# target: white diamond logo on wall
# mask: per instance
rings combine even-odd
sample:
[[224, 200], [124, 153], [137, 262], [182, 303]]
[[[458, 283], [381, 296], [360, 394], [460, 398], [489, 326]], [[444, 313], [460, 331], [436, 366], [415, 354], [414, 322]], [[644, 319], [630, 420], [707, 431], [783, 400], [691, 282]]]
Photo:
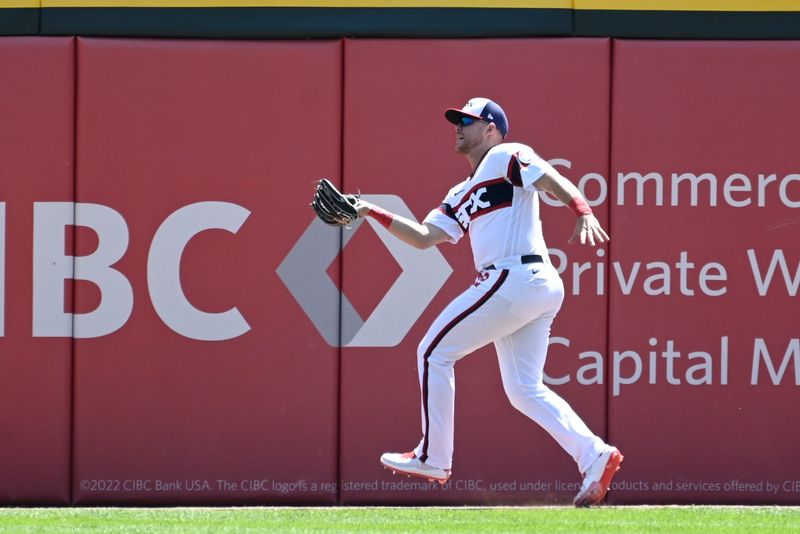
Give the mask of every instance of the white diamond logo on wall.
[[[326, 225], [316, 217], [277, 269], [278, 275], [328, 344], [332, 346], [357, 347], [390, 347], [399, 344], [452, 273], [452, 269], [436, 247], [420, 250], [404, 243], [390, 234], [386, 229], [372, 218], [363, 218], [356, 221], [350, 230], [339, 230]], [[344, 293], [339, 290], [326, 271], [357, 231], [362, 228], [365, 220], [401, 267], [402, 272], [366, 320], [359, 315]], [[393, 195], [362, 195], [365, 200], [376, 203], [397, 214], [412, 220], [417, 220], [400, 197]]]

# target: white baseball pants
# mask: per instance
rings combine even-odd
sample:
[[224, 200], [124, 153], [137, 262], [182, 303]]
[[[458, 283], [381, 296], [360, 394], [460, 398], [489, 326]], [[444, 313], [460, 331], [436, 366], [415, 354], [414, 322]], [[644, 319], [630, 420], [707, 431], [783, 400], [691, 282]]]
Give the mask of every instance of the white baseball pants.
[[576, 462], [582, 474], [603, 451], [605, 443], [592, 433], [581, 419], [564, 400], [542, 382], [551, 324], [561, 306], [564, 296], [563, 284], [555, 268], [547, 262], [515, 266], [510, 269], [482, 271], [474, 284], [450, 303], [433, 323], [418, 348], [418, 366], [421, 389], [423, 438], [415, 450], [416, 456], [433, 467], [451, 469], [454, 442], [454, 401], [455, 393], [454, 364], [463, 357], [491, 342], [495, 343], [504, 389], [512, 405], [546, 430]]

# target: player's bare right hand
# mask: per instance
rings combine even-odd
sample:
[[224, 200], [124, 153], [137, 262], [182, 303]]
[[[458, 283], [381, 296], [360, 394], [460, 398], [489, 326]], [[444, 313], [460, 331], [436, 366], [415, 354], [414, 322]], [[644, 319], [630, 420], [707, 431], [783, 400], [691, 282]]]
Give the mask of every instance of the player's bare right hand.
[[579, 217], [576, 221], [576, 225], [571, 237], [568, 241], [569, 245], [578, 241], [582, 245], [589, 243], [592, 247], [593, 245], [609, 241], [610, 238], [594, 215], [590, 214]]
[[373, 205], [370, 203], [362, 199], [358, 199], [358, 200], [355, 206], [359, 217], [363, 217], [368, 214]]

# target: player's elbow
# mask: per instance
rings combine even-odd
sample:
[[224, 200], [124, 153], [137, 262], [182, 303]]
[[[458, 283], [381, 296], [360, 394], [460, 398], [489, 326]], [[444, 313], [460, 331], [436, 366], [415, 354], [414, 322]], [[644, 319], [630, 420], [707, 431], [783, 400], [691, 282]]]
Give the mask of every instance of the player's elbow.
[[424, 250], [432, 247], [437, 245], [443, 241], [442, 237], [438, 234], [433, 233], [429, 232], [425, 232], [419, 235], [414, 246], [419, 249]]
[[427, 249], [437, 245], [449, 239], [449, 236], [442, 230], [435, 226], [426, 223], [418, 227], [413, 244], [412, 245], [421, 250]]
[[435, 245], [427, 236], [420, 236], [410, 242], [411, 245], [418, 249], [423, 250], [427, 249]]

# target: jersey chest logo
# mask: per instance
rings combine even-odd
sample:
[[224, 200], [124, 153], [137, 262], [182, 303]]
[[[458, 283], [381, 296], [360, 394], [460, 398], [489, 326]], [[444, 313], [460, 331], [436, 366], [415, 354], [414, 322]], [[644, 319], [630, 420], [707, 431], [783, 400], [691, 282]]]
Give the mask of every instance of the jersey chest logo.
[[453, 213], [460, 226], [467, 231], [471, 222], [478, 217], [498, 209], [510, 206], [513, 198], [513, 186], [503, 178], [499, 178], [479, 184], [467, 192], [453, 209]]
[[491, 203], [486, 199], [481, 198], [488, 192], [488, 187], [483, 187], [471, 192], [455, 213], [457, 218], [462, 225], [468, 225], [470, 221], [470, 216], [478, 212], [478, 210], [485, 209], [491, 207]]

